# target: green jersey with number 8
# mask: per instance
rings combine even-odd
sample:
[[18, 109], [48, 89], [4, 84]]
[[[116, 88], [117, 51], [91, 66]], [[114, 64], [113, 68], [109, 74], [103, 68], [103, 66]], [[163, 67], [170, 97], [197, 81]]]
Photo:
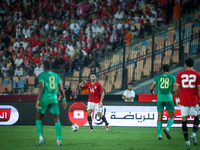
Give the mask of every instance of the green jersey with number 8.
[[157, 75], [154, 80], [155, 83], [157, 83], [158, 89], [157, 101], [163, 102], [172, 101], [173, 101], [172, 90], [173, 92], [173, 85], [176, 81], [176, 77], [174, 75], [168, 74], [160, 74], [162, 75]]
[[50, 103], [58, 103], [57, 91], [57, 87], [60, 82], [61, 84], [61, 80], [60, 77], [57, 73], [50, 71], [46, 71], [41, 73], [40, 73], [38, 77], [39, 82], [44, 82], [44, 87], [43, 92], [41, 98], [40, 102], [41, 101], [44, 101]]

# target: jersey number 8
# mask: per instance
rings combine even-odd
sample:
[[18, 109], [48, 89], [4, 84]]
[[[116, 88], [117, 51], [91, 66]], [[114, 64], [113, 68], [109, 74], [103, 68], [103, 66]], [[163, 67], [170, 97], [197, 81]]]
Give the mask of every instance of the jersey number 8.
[[50, 76], [49, 79], [50, 84], [48, 85], [50, 85], [50, 89], [55, 89], [55, 77], [54, 76]]
[[168, 89], [169, 87], [169, 78], [161, 78], [160, 81], [161, 83], [160, 88], [163, 89]]
[[[191, 88], [195, 88], [195, 85], [192, 85], [192, 83], [196, 82], [196, 75], [192, 74], [190, 75], [184, 74], [180, 77], [185, 79], [182, 80], [182, 87], [185, 88], [189, 88], [187, 87]], [[188, 84], [185, 83], [188, 82]]]

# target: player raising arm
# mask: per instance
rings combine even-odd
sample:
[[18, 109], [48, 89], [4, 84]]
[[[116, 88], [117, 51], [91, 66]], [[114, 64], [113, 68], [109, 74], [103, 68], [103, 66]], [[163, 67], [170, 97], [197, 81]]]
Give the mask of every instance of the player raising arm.
[[82, 83], [79, 84], [80, 91], [81, 90], [89, 89], [89, 96], [87, 105], [88, 121], [90, 128], [89, 132], [93, 132], [92, 121], [91, 114], [94, 109], [94, 107], [97, 112], [98, 116], [102, 119], [106, 126], [106, 129], [108, 132], [109, 128], [108, 123], [105, 117], [105, 116], [102, 115], [102, 110], [103, 104], [102, 104], [104, 97], [104, 93], [102, 85], [97, 81], [96, 80], [96, 73], [92, 72], [91, 71], [90, 77], [91, 81], [87, 82], [85, 85]]
[[[193, 115], [194, 117], [193, 132], [191, 136], [194, 145], [197, 145], [197, 141], [196, 134], [198, 129], [199, 123], [199, 106], [200, 86], [200, 73], [192, 69], [192, 68], [194, 64], [194, 60], [191, 58], [189, 58], [185, 60], [185, 64], [186, 70], [182, 71], [178, 73], [175, 85], [175, 89], [176, 103], [177, 106], [180, 106], [181, 110], [182, 120], [182, 129], [184, 137], [186, 142], [186, 146], [190, 146], [190, 142], [188, 139], [187, 119], [189, 115]], [[180, 89], [180, 95], [179, 92], [179, 87]]]
[[61, 125], [59, 119], [59, 109], [57, 93], [57, 86], [63, 99], [62, 105], [65, 110], [67, 106], [66, 99], [64, 99], [63, 90], [62, 88], [60, 76], [58, 74], [51, 71], [50, 70], [51, 63], [49, 61], [45, 61], [44, 64], [44, 72], [40, 73], [38, 77], [39, 83], [39, 91], [37, 99], [36, 106], [35, 106], [37, 110], [36, 113], [36, 125], [39, 136], [39, 140], [36, 144], [37, 146], [41, 145], [45, 143], [43, 135], [42, 119], [43, 115], [47, 112], [48, 108], [53, 117], [53, 120], [55, 124], [56, 133], [57, 137], [57, 145], [60, 146], [61, 144]]
[[169, 65], [165, 64], [164, 66], [163, 64], [162, 70], [163, 74], [161, 74], [155, 77], [154, 81], [151, 86], [150, 89], [150, 90], [152, 97], [154, 93], [153, 90], [156, 85], [158, 85], [157, 105], [158, 116], [157, 127], [158, 136], [158, 140], [162, 140], [162, 125], [163, 111], [165, 105], [166, 107], [167, 112], [168, 110], [170, 120], [168, 120], [166, 129], [163, 130], [169, 140], [171, 139], [171, 137], [169, 133], [169, 130], [172, 125], [174, 122], [174, 106], [172, 94], [173, 87], [176, 79], [175, 76], [167, 73], [171, 70], [169, 70]]

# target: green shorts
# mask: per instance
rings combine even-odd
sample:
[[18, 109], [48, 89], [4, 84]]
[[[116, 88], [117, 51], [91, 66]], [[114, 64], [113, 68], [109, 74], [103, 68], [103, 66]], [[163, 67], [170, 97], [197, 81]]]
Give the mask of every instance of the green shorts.
[[174, 105], [173, 101], [161, 102], [157, 101], [157, 111], [159, 112], [163, 112], [164, 108], [164, 106], [166, 106], [166, 110], [169, 112], [174, 112], [175, 111], [174, 106]]
[[38, 111], [38, 112], [42, 114], [45, 114], [49, 108], [49, 112], [52, 114], [59, 115], [60, 111], [59, 113], [59, 107], [58, 103], [50, 103], [42, 101], [40, 102], [40, 106], [41, 108], [36, 110]]

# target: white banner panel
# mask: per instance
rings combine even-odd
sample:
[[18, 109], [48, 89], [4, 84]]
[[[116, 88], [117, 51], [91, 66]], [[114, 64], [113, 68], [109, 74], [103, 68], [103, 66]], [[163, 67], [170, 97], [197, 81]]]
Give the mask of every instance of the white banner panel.
[[[156, 127], [157, 125], [157, 107], [155, 106], [104, 106], [103, 109], [103, 113], [108, 121], [110, 126], [135, 126], [152, 127]], [[182, 119], [180, 109], [180, 107], [175, 107], [175, 116], [174, 123], [172, 127], [181, 127], [182, 125]], [[105, 126], [101, 119], [100, 119], [94, 109], [92, 116], [93, 122], [93, 126], [99, 125], [101, 126]], [[165, 110], [164, 109], [163, 116], [163, 127], [166, 127], [168, 118], [169, 118], [168, 112]], [[192, 116], [189, 116], [188, 121], [188, 127], [193, 127], [193, 120], [194, 120]], [[88, 123], [86, 123], [85, 126], [88, 126]]]

